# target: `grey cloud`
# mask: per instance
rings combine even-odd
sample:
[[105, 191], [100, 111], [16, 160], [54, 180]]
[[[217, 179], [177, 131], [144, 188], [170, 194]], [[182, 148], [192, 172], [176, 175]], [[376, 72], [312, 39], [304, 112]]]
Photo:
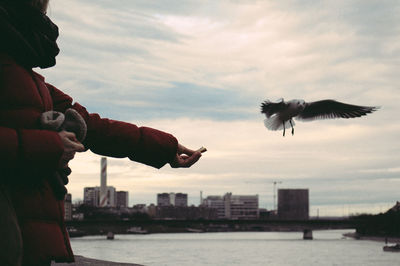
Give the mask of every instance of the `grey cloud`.
[[[258, 116], [258, 104], [259, 99], [255, 99], [239, 92], [232, 91], [215, 88], [200, 87], [194, 84], [176, 83], [167, 88], [157, 90], [149, 88], [143, 89], [137, 88], [133, 88], [130, 93], [124, 90], [123, 95], [117, 90], [110, 94], [110, 92], [105, 92], [104, 98], [107, 94], [107, 102], [116, 102], [115, 106], [111, 109], [104, 108], [105, 102], [102, 97], [91, 99], [88, 98], [84, 99], [88, 107], [94, 110], [103, 109], [104, 114], [120, 119], [128, 119], [133, 120], [173, 118], [183, 117], [198, 118], [211, 118], [217, 120], [238, 120]], [[124, 97], [140, 99], [141, 105], [135, 106], [134, 102], [121, 105], [117, 104], [122, 96]], [[244, 110], [239, 107], [255, 105], [254, 112]], [[89, 87], [93, 87], [95, 83], [90, 82]]]

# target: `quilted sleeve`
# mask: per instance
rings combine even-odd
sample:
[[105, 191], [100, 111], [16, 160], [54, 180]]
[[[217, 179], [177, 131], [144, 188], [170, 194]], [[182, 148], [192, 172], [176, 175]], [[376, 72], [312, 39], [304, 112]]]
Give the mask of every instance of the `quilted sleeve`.
[[176, 138], [170, 134], [159, 130], [147, 127], [139, 127], [133, 124], [100, 117], [98, 114], [90, 113], [82, 106], [78, 103], [73, 103], [72, 98], [51, 85], [47, 84], [50, 90], [53, 100], [54, 110], [62, 112], [69, 108], [73, 108], [80, 113], [86, 122], [87, 126], [87, 135], [84, 144], [85, 148], [90, 150], [97, 154], [107, 156], [122, 158], [127, 157], [132, 160], [138, 162], [157, 168], [161, 168], [167, 163], [171, 162], [176, 155], [178, 142]]

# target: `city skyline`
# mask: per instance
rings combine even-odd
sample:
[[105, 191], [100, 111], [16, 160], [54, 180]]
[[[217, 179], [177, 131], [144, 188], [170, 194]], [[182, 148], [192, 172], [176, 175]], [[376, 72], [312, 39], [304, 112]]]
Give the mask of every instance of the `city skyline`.
[[[280, 181], [278, 188], [310, 188], [310, 215], [337, 215], [362, 212], [376, 213], [388, 209], [398, 200], [400, 143], [397, 136], [400, 131], [400, 99], [397, 63], [400, 59], [399, 37], [400, 19], [397, 14], [399, 3], [395, 1], [321, 1], [317, 3], [300, 1], [201, 1], [171, 2], [167, 5], [162, 2], [70, 0], [50, 2], [49, 16], [60, 28], [59, 46], [61, 50], [56, 67], [37, 71], [45, 75], [48, 82], [63, 90], [91, 112], [96, 112], [104, 117], [131, 122], [140, 126], [149, 126], [172, 133], [183, 144], [194, 149], [204, 146], [208, 150], [197, 164], [188, 169], [171, 169], [168, 165], [159, 170], [123, 159], [109, 159], [109, 183], [131, 194], [130, 203], [155, 203], [155, 195], [161, 191], [181, 191], [189, 194], [188, 204], [198, 204], [200, 189], [207, 195], [219, 195], [227, 193], [260, 195], [260, 207], [271, 209], [273, 202], [273, 181]], [[285, 136], [265, 129], [260, 108], [261, 102], [267, 99], [274, 101], [282, 97], [287, 100], [294, 99], [314, 100], [331, 99], [354, 104], [381, 107], [378, 111], [362, 119], [349, 119], [298, 123], [296, 134]], [[70, 165], [72, 169], [68, 190], [74, 195], [81, 195], [83, 187], [98, 185], [100, 156], [87, 152], [77, 155]]]
[[[141, 205], [148, 206], [183, 206], [185, 207], [194, 206], [198, 207], [203, 206], [207, 199], [216, 197], [223, 198], [225, 193], [225, 195], [232, 194], [232, 192], [228, 192], [218, 195], [217, 194], [211, 195], [203, 195], [203, 191], [199, 191], [199, 202], [197, 203], [188, 201], [188, 198], [196, 199], [193, 197], [189, 197], [187, 193], [181, 192], [161, 192], [157, 193], [155, 202], [132, 202], [127, 195], [122, 196], [126, 199], [127, 204], [125, 207], [133, 208], [133, 207]], [[275, 185], [276, 192], [273, 196], [274, 203], [270, 207], [259, 205], [259, 209], [264, 209], [268, 211], [278, 211], [278, 204], [275, 202], [279, 200], [278, 192], [295, 191], [300, 191], [300, 193], [306, 192], [307, 202], [307, 212], [310, 217], [323, 217], [338, 216], [345, 217], [365, 213], [371, 213], [370, 211], [362, 212], [350, 212], [351, 206], [349, 205], [343, 205], [341, 214], [337, 213], [335, 214], [327, 213], [324, 209], [319, 206], [313, 206], [308, 203], [309, 199], [308, 198], [309, 190], [306, 188], [276, 188], [276, 183]], [[72, 197], [72, 202], [77, 203], [87, 203], [85, 194], [87, 189], [97, 189], [97, 199], [99, 202], [100, 186], [95, 186], [93, 187], [84, 187], [83, 200], [81, 198], [73, 199]], [[383, 213], [393, 208], [393, 203], [389, 203], [379, 207], [379, 213]], [[175, 203], [175, 195], [183, 196], [184, 203]], [[113, 189], [116, 194], [121, 193], [129, 194], [129, 191], [117, 191], [115, 187], [111, 186], [107, 186], [108, 189]], [[257, 203], [260, 195], [256, 194], [254, 195], [234, 195], [240, 197], [257, 197]], [[166, 200], [160, 200], [160, 195], [162, 198], [165, 194], [168, 196], [168, 205], [162, 202]], [[70, 203], [72, 194], [68, 193]], [[98, 204], [89, 203], [89, 205], [97, 206]], [[395, 206], [400, 203], [396, 200]], [[116, 206], [123, 206], [117, 203]], [[173, 195], [172, 199], [169, 198]]]

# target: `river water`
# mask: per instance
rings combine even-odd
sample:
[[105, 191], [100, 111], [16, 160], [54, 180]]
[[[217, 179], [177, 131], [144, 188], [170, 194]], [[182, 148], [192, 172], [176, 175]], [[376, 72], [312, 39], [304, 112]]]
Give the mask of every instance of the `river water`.
[[327, 231], [313, 231], [314, 240], [302, 240], [302, 232], [256, 232], [200, 233], [156, 234], [142, 235], [116, 235], [114, 240], [106, 240], [106, 236], [92, 236], [70, 239], [75, 254], [97, 259], [120, 262], [127, 262], [148, 265], [170, 265], [179, 266], [187, 265], [191, 266], [204, 265], [270, 265], [303, 265], [307, 266], [334, 265], [374, 266], [379, 265], [400, 265], [400, 253], [383, 252], [382, 248], [385, 243], [365, 240], [357, 240], [343, 237], [343, 233], [354, 232], [350, 230], [331, 230]]

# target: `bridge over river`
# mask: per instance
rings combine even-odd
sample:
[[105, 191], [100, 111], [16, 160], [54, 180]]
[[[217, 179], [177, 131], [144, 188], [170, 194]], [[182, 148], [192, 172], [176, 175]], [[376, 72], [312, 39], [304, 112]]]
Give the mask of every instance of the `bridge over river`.
[[294, 231], [303, 232], [305, 238], [315, 230], [344, 229], [355, 229], [362, 222], [355, 219], [320, 219], [298, 220], [274, 220], [269, 220], [94, 220], [72, 221], [67, 221], [66, 224], [72, 237], [78, 235], [94, 235], [105, 234], [109, 232], [116, 234], [139, 233], [166, 233], [189, 232], [224, 232], [247, 231]]

